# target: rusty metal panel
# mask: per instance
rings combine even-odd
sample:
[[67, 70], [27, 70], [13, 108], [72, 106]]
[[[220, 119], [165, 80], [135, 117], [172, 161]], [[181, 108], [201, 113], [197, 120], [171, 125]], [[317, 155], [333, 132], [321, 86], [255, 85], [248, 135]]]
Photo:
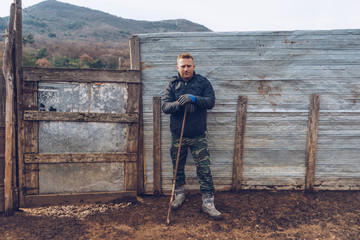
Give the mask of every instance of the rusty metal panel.
[[[360, 179], [360, 163], [357, 157], [360, 152], [360, 136], [357, 128], [360, 115], [360, 84], [358, 80], [360, 75], [360, 63], [358, 59], [360, 52], [360, 30], [253, 32], [161, 33], [139, 34], [143, 90], [144, 137], [145, 144], [147, 192], [152, 192], [152, 139], [152, 97], [161, 96], [170, 78], [176, 74], [176, 57], [183, 52], [190, 52], [195, 58], [196, 72], [208, 78], [213, 85], [216, 95], [216, 106], [208, 113], [208, 137], [212, 163], [212, 171], [217, 190], [230, 188], [231, 182], [237, 102], [238, 95], [248, 96], [248, 115], [246, 128], [243, 177], [244, 188], [257, 189], [303, 189], [305, 181], [305, 163], [307, 128], [310, 98], [310, 94], [319, 94], [321, 98], [317, 161], [315, 172], [316, 185], [317, 189], [360, 189], [360, 185], [355, 181]], [[169, 115], [162, 114], [162, 168], [163, 190], [171, 189], [172, 171], [169, 152], [170, 143], [169, 124]], [[193, 165], [189, 164], [188, 183], [187, 189], [198, 189]]]
[[49, 111], [72, 112], [110, 113], [126, 113], [126, 105], [128, 96], [126, 86], [126, 84], [104, 83], [46, 83], [42, 82], [39, 83], [38, 96], [38, 105], [40, 111]]
[[[93, 122], [70, 122], [48, 121], [39, 121], [39, 153], [121, 153], [126, 151], [126, 137], [127, 124], [121, 123]], [[118, 83], [78, 83], [62, 82], [58, 83], [40, 82], [38, 85], [38, 111], [76, 112], [99, 113], [126, 113], [126, 108], [128, 93], [126, 84]], [[101, 192], [122, 191], [125, 189], [124, 168], [124, 162], [113, 162], [111, 163], [77, 163], [43, 164], [39, 164], [39, 194], [64, 193]]]
[[124, 162], [114, 163], [83, 163], [61, 164], [40, 164], [39, 169], [39, 194], [69, 193], [102, 192], [120, 191], [124, 191], [124, 185], [125, 181], [124, 176]]
[[126, 124], [116, 123], [95, 123], [91, 122], [87, 123], [77, 122], [44, 122], [39, 122], [39, 153], [116, 153], [125, 152], [126, 142]]
[[[98, 153], [125, 152], [126, 130], [126, 124], [116, 123], [101, 123], [61, 122], [48, 122], [44, 121], [39, 123], [39, 153]], [[52, 83], [40, 82], [38, 92], [38, 101], [39, 111], [81, 112], [100, 113], [125, 113], [127, 100], [128, 96], [127, 91], [126, 84], [108, 83]]]

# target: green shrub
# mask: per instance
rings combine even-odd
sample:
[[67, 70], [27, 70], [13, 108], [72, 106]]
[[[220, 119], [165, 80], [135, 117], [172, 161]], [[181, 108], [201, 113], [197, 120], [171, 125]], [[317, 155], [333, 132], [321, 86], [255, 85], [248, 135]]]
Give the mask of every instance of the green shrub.
[[36, 61], [37, 61], [36, 57], [34, 53], [24, 52], [23, 53], [23, 66], [28, 67], [35, 67], [36, 65]]
[[37, 51], [36, 59], [40, 59], [45, 58], [48, 56], [47, 49], [45, 48], [41, 48], [41, 49]]

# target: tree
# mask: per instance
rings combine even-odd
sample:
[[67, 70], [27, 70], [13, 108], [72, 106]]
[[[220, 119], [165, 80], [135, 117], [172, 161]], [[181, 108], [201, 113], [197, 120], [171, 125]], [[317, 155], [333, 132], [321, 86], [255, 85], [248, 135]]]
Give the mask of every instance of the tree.
[[40, 59], [45, 58], [48, 56], [47, 49], [44, 47], [37, 51], [37, 54], [36, 59]]
[[84, 68], [88, 68], [92, 65], [90, 64], [95, 60], [87, 54], [84, 54], [80, 56], [79, 61], [81, 67]]
[[27, 33], [23, 35], [23, 44], [26, 45], [27, 43], [32, 44], [35, 42], [33, 34], [29, 33]]
[[57, 37], [56, 36], [56, 34], [54, 33], [50, 33], [49, 32], [48, 37], [53, 38]]
[[49, 68], [53, 66], [52, 65], [46, 58], [41, 58], [43, 59], [38, 59], [36, 62], [36, 66], [45, 68]]

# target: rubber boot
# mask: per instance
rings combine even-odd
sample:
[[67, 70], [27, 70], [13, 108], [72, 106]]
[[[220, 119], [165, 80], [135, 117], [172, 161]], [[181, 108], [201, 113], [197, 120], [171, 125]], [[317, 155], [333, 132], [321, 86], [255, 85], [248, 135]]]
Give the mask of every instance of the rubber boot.
[[211, 217], [216, 220], [222, 220], [223, 218], [222, 214], [217, 210], [216, 209], [214, 203], [214, 195], [212, 194], [202, 194], [202, 206], [201, 210], [205, 213], [209, 215]]
[[171, 205], [171, 209], [174, 210], [174, 211], [179, 209], [185, 200], [184, 187], [185, 186], [180, 186], [175, 188], [174, 193], [175, 197]]

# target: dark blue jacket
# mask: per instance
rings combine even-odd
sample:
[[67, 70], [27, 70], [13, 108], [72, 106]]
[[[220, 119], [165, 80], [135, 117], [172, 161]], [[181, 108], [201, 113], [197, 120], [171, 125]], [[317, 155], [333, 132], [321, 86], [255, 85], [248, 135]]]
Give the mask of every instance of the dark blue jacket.
[[193, 94], [197, 99], [195, 106], [195, 112], [187, 114], [183, 137], [194, 137], [199, 136], [205, 133], [207, 124], [206, 122], [207, 116], [207, 109], [212, 109], [215, 104], [215, 94], [212, 85], [208, 79], [194, 72], [194, 76], [187, 82], [183, 81], [180, 76], [176, 76], [171, 79], [164, 92], [164, 95], [162, 99], [162, 109], [164, 113], [171, 114], [170, 121], [170, 126], [171, 132], [180, 135], [184, 113], [184, 108], [180, 107], [177, 101], [180, 96], [184, 94]]

